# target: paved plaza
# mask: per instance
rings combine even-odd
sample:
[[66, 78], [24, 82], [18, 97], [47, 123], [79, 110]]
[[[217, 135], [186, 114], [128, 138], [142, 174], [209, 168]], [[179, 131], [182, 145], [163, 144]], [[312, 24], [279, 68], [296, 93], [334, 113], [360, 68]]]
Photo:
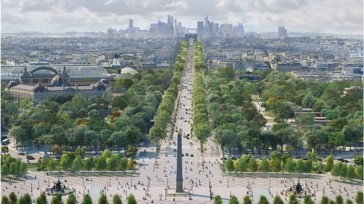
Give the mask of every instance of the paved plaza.
[[[255, 204], [261, 195], [265, 195], [271, 203], [275, 195], [280, 195], [286, 202], [290, 196], [285, 195], [285, 191], [291, 187], [294, 182], [300, 182], [304, 189], [310, 189], [313, 198], [317, 204], [324, 194], [332, 199], [338, 195], [342, 195], [344, 200], [348, 198], [354, 200], [357, 191], [362, 190], [362, 181], [356, 182], [348, 182], [340, 181], [329, 175], [292, 174], [258, 173], [231, 174], [223, 173], [220, 167], [222, 163], [218, 145], [209, 137], [204, 146], [204, 153], [201, 155], [199, 142], [191, 138], [192, 108], [192, 85], [194, 72], [193, 65], [193, 43], [188, 50], [187, 63], [182, 75], [182, 80], [174, 114], [175, 118], [175, 123], [169, 132], [166, 140], [162, 141], [160, 153], [156, 156], [154, 147], [148, 147], [140, 148], [137, 160], [137, 171], [124, 173], [125, 172], [81, 172], [76, 174], [53, 172], [28, 172], [26, 180], [2, 180], [1, 184], [2, 194], [6, 195], [13, 191], [19, 195], [29, 193], [36, 197], [47, 187], [52, 185], [53, 181], [59, 177], [64, 180], [67, 186], [73, 189], [78, 200], [81, 201], [84, 194], [89, 193], [95, 204], [101, 194], [106, 194], [110, 202], [114, 194], [120, 194], [125, 204], [127, 195], [133, 193], [139, 203], [213, 203], [210, 199], [210, 190], [213, 196], [220, 195], [226, 203], [231, 194], [237, 196], [241, 203], [244, 195], [250, 195]], [[176, 149], [177, 133], [180, 129], [182, 131], [183, 173], [183, 183], [185, 194], [181, 196], [172, 195], [176, 187]]]

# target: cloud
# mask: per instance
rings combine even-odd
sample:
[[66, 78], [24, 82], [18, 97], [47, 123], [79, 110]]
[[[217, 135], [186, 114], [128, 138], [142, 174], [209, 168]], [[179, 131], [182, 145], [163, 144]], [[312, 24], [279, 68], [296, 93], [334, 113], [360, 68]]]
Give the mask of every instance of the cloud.
[[277, 26], [282, 25], [286, 26], [288, 31], [313, 32], [363, 33], [363, 0], [336, 1], [328, 0], [246, 0], [242, 1], [230, 0], [145, 0], [141, 1], [131, 0], [20, 0], [1, 0], [1, 20], [3, 33], [10, 32], [32, 31], [49, 32], [80, 31], [104, 31], [108, 28], [125, 29], [130, 18], [134, 19], [134, 24], [144, 29], [149, 28], [150, 23], [154, 23], [159, 20], [166, 21], [168, 13], [173, 16], [189, 27], [196, 27], [196, 21], [203, 21], [207, 14], [210, 20], [220, 23], [243, 23], [248, 31], [276, 31]]

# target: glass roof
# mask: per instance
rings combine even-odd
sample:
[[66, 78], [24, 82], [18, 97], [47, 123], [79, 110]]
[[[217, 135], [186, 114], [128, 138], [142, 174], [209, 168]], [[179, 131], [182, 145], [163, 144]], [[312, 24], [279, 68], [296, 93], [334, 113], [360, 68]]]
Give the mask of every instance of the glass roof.
[[[8, 80], [15, 79], [20, 76], [21, 71], [24, 71], [24, 68], [27, 67], [27, 71], [31, 72], [33, 70], [40, 67], [48, 67], [57, 71], [62, 70], [65, 66], [71, 78], [90, 78], [95, 77], [100, 78], [104, 78], [109, 76], [107, 72], [103, 67], [96, 65], [32, 65], [26, 64], [28, 65], [22, 65], [12, 66], [2, 65], [1, 68], [1, 79], [4, 80]], [[54, 74], [54, 72], [50, 70], [44, 69], [40, 69], [35, 72], [35, 73], [40, 74]]]

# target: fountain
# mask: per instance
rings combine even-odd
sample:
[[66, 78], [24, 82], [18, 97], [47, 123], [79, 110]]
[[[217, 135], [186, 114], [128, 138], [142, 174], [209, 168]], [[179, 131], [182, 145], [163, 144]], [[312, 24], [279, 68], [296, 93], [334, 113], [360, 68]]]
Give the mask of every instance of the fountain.
[[72, 190], [67, 187], [66, 186], [60, 179], [59, 177], [58, 180], [53, 181], [53, 186], [51, 187], [46, 188], [45, 192], [46, 190], [47, 195], [55, 195], [59, 194], [63, 195], [67, 195], [72, 193]]
[[286, 191], [286, 195], [294, 195], [298, 198], [302, 198], [306, 196], [314, 196], [314, 195], [311, 191], [311, 190], [307, 188], [308, 189], [304, 189], [301, 183], [298, 180], [297, 184], [293, 183], [293, 185], [287, 190]]

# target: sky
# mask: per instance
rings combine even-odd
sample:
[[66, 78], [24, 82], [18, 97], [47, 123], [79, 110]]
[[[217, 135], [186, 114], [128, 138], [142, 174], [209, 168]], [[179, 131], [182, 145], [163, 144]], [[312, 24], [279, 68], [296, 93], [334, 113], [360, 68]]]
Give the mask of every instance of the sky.
[[126, 29], [128, 25], [128, 19], [134, 19], [134, 26], [143, 29], [149, 29], [150, 24], [160, 21], [167, 22], [167, 15], [172, 15], [185, 26], [189, 28], [197, 28], [197, 21], [204, 21], [205, 16], [209, 15], [209, 20], [218, 23], [230, 23], [234, 24], [243, 23], [246, 32], [277, 32], [277, 26], [285, 26], [289, 32], [308, 32], [350, 34], [363, 34], [363, 0], [1, 0], [1, 33], [13, 33], [29, 31], [34, 31], [48, 33], [59, 33], [75, 31], [80, 32], [89, 31], [106, 32], [109, 27], [117, 29]]

